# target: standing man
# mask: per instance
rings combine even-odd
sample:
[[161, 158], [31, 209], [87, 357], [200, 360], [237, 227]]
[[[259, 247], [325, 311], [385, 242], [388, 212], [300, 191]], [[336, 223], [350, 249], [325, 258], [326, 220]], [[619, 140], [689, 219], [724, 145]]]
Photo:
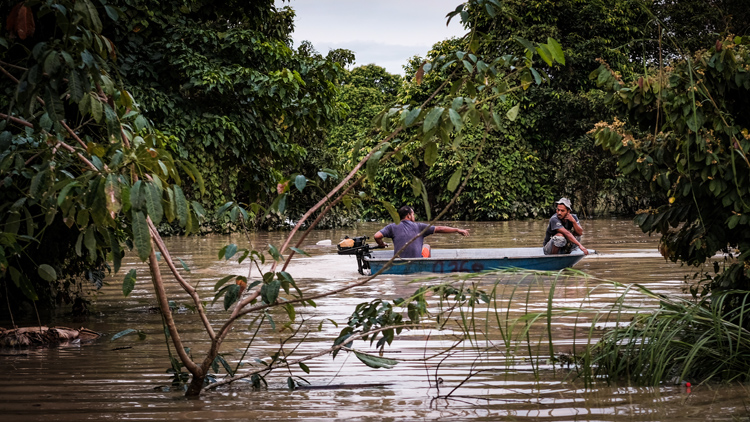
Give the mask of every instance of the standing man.
[[587, 256], [589, 251], [579, 242], [582, 234], [583, 230], [576, 215], [571, 213], [571, 201], [566, 198], [562, 198], [554, 204], [556, 204], [556, 213], [550, 218], [548, 226], [546, 230], [543, 248], [545, 255], [554, 254], [570, 254], [573, 249], [577, 247]]
[[[388, 246], [383, 240], [384, 236], [393, 239], [394, 251], [397, 252], [407, 243], [414, 238], [415, 240], [401, 252], [400, 257], [405, 258], [429, 257], [429, 245], [424, 245], [426, 251], [423, 252], [423, 247], [424, 237], [436, 233], [458, 233], [464, 236], [469, 236], [468, 230], [460, 229], [444, 226], [430, 226], [424, 223], [419, 223], [415, 222], [415, 214], [413, 209], [409, 206], [403, 206], [397, 211], [401, 220], [399, 224], [391, 223], [379, 231], [374, 235], [374, 239], [380, 247], [384, 247]], [[427, 231], [421, 235], [418, 235], [427, 227]]]

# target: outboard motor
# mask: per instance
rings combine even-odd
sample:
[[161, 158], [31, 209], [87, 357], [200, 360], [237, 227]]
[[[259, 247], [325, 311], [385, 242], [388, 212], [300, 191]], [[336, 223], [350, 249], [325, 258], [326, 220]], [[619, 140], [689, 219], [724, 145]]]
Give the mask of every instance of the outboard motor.
[[364, 269], [370, 269], [369, 262], [364, 259], [364, 257], [371, 257], [370, 250], [381, 248], [377, 245], [370, 245], [366, 243], [368, 238], [367, 236], [362, 236], [351, 238], [347, 235], [337, 246], [339, 256], [340, 255], [356, 255], [358, 266], [358, 272], [362, 275], [364, 275]]

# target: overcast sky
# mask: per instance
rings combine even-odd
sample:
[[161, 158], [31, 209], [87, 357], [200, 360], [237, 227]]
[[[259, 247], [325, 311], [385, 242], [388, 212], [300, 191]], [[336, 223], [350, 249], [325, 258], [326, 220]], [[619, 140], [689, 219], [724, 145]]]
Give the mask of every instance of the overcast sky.
[[447, 27], [445, 15], [456, 8], [463, 0], [298, 0], [284, 1], [276, 0], [277, 7], [290, 6], [296, 10], [295, 30], [292, 35], [296, 48], [302, 40], [309, 40], [321, 54], [326, 55], [330, 49], [343, 48], [354, 51], [356, 56], [355, 66], [364, 65], [373, 63], [385, 68], [388, 72], [403, 75], [403, 65], [414, 55], [425, 56], [434, 43], [455, 36], [462, 36], [465, 32], [456, 18]]

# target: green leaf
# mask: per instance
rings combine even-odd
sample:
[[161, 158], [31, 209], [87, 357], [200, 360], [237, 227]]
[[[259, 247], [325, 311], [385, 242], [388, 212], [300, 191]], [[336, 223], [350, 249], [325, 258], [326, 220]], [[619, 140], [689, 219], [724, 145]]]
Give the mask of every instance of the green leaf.
[[390, 202], [386, 201], [382, 201], [383, 206], [384, 206], [389, 213], [394, 223], [396, 223], [400, 222], [400, 218], [398, 213], [396, 209]]
[[290, 247], [291, 250], [295, 251], [295, 252], [305, 256], [310, 256], [308, 253], [301, 249], [294, 247]]
[[359, 360], [369, 367], [379, 369], [377, 368], [382, 368], [391, 369], [399, 363], [394, 360], [376, 356], [371, 355], [355, 351], [354, 353]]
[[460, 168], [454, 172], [450, 179], [448, 183], [448, 189], [450, 192], [454, 192], [458, 186], [461, 180], [462, 173], [462, 169]]
[[231, 305], [238, 300], [241, 292], [241, 287], [236, 284], [231, 284], [226, 290], [224, 297], [224, 310], [228, 310]]
[[62, 188], [58, 196], [57, 201], [57, 206], [61, 206], [65, 200], [70, 190], [74, 187], [78, 186], [80, 184], [76, 181], [71, 181], [71, 183], [69, 183]]
[[221, 279], [215, 284], [214, 291], [218, 291], [225, 283], [236, 278], [236, 276], [234, 275], [228, 275], [230, 276], [226, 276]]
[[552, 56], [546, 45], [542, 44], [538, 44], [540, 45], [536, 48], [536, 50], [539, 55], [548, 66], [552, 66]]
[[224, 255], [224, 258], [228, 260], [233, 257], [236, 253], [239, 247], [235, 244], [230, 244], [226, 246], [226, 247]]
[[295, 187], [299, 190], [301, 193], [306, 186], [307, 182], [307, 178], [303, 175], [302, 176], [301, 174], [296, 176], [295, 181]]
[[437, 161], [438, 157], [438, 147], [436, 143], [431, 141], [425, 146], [424, 161], [426, 165], [431, 166]]
[[191, 271], [189, 267], [181, 258], [177, 258], [180, 262], [184, 270], [188, 272], [192, 272]]
[[419, 196], [422, 191], [423, 187], [422, 189], [423, 184], [421, 180], [417, 177], [413, 175], [412, 182], [412, 192], [414, 197], [415, 197]]
[[561, 46], [554, 38], [548, 37], [547, 39], [548, 45], [547, 43], [548, 48], [552, 55], [555, 61], [556, 61], [560, 64], [565, 65], [565, 59], [563, 50]]
[[462, 118], [458, 112], [452, 108], [450, 109], [449, 110], [449, 117], [455, 128], [456, 133], [457, 132], [461, 131], [463, 124]]
[[148, 213], [152, 220], [154, 224], [158, 225], [161, 221], [163, 217], [163, 209], [161, 199], [161, 193], [157, 186], [153, 183], [146, 183], [144, 187], [145, 187], [145, 196]]
[[89, 255], [89, 259], [92, 263], [96, 259], [97, 255], [97, 243], [95, 233], [96, 235], [96, 230], [93, 226], [89, 226], [85, 232], [84, 237], [84, 244], [88, 251]]
[[284, 259], [283, 258], [281, 254], [275, 246], [271, 244], [269, 244], [268, 248], [270, 253], [275, 261], [281, 261]]
[[507, 116], [509, 120], [514, 121], [517, 117], [520, 108], [520, 104], [517, 104], [508, 111], [506, 115]]
[[310, 374], [310, 370], [309, 367], [302, 362], [297, 363], [299, 364], [300, 369], [304, 371], [305, 373]]
[[263, 302], [270, 305], [275, 303], [278, 297], [281, 285], [280, 281], [277, 279], [275, 279], [270, 282], [263, 285], [261, 289], [261, 295]]
[[141, 210], [145, 202], [145, 198], [143, 186], [143, 182], [141, 180], [137, 180], [133, 185], [130, 190], [130, 202], [132, 210]]
[[152, 247], [150, 234], [146, 219], [146, 217], [142, 211], [137, 211], [133, 210], [132, 215], [133, 223], [132, 221], [133, 238], [134, 244], [137, 250], [139, 258], [143, 261], [147, 260], [151, 252]]
[[423, 126], [423, 133], [427, 133], [437, 125], [442, 114], [444, 109], [440, 107], [436, 107], [429, 112], [425, 118]]
[[51, 266], [47, 264], [43, 264], [38, 267], [38, 273], [40, 277], [46, 281], [52, 282], [57, 279], [57, 275], [55, 269]]
[[134, 289], [136, 281], [136, 269], [131, 269], [126, 275], [123, 281], [122, 289], [125, 297], [129, 296], [129, 295]]
[[[131, 329], [127, 329], [122, 331], [121, 331], [112, 336], [113, 337], [109, 341], [114, 341], [120, 338], [130, 334], [139, 334], [139, 339], [141, 336], [140, 337], [140, 332], [139, 330]], [[141, 340], [143, 339], [142, 337]]]
[[380, 163], [380, 159], [383, 154], [383, 151], [377, 151], [369, 158], [366, 164], [366, 170], [367, 176], [370, 181], [374, 183], [378, 168]]

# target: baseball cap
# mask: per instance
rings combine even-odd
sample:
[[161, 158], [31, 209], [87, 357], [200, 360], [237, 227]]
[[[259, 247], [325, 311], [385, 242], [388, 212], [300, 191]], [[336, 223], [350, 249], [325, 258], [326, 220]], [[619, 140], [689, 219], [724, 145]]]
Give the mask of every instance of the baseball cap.
[[568, 210], [572, 210], [571, 203], [569, 199], [563, 197], [563, 198], [554, 203], [557, 205], [557, 204], [561, 204], [565, 205], [568, 209]]

